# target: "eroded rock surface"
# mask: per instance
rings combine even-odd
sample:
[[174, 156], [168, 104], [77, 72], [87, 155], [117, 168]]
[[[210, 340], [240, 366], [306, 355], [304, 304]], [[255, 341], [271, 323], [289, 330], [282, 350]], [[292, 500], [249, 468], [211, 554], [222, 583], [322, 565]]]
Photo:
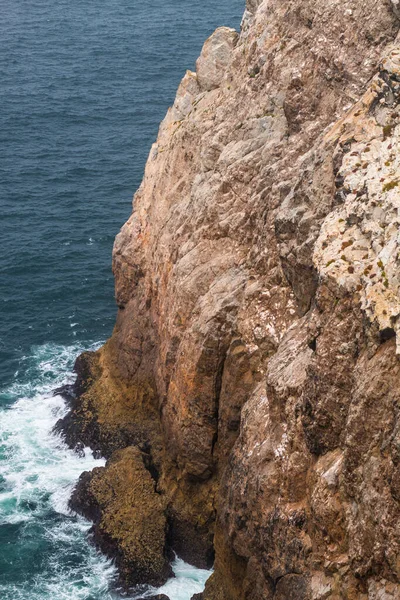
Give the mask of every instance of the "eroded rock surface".
[[147, 451], [149, 464], [157, 472], [155, 493], [161, 496], [169, 526], [168, 544], [199, 567], [210, 564], [215, 550], [215, 570], [202, 596], [203, 600], [371, 600], [400, 598], [400, 365], [396, 350], [399, 345], [399, 217], [400, 45], [397, 3], [386, 0], [295, 0], [248, 0], [240, 34], [222, 27], [206, 42], [195, 72], [187, 72], [151, 150], [141, 186], [135, 197], [133, 213], [116, 238], [113, 257], [118, 315], [113, 337], [91, 360], [98, 365], [90, 383], [72, 409], [71, 442], [88, 439], [110, 452], [131, 444]]
[[96, 468], [90, 473], [86, 472], [82, 474], [70, 501], [70, 506], [94, 522], [94, 536], [96, 544], [111, 558], [115, 558], [122, 584], [127, 588], [140, 584], [162, 585], [173, 572], [169, 565], [165, 539], [166, 533], [166, 522], [163, 498], [154, 492], [154, 483], [149, 473], [145, 468], [142, 455], [139, 449], [131, 446], [115, 452], [105, 467]]

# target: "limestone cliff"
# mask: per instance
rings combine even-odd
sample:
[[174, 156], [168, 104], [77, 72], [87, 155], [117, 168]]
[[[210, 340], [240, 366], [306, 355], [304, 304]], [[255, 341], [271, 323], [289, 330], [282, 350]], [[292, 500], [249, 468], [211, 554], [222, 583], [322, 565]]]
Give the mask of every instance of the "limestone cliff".
[[318, 600], [331, 599], [394, 600], [400, 598], [400, 363], [397, 355], [400, 345], [400, 161], [400, 44], [397, 0], [248, 0], [240, 34], [221, 27], [206, 42], [194, 72], [187, 72], [153, 146], [131, 216], [116, 239], [113, 258], [118, 316], [113, 336], [97, 354], [81, 360], [78, 396], [65, 426], [70, 442], [89, 441], [109, 456], [120, 447], [138, 446], [169, 524], [165, 544], [198, 565], [211, 564], [215, 552], [215, 572], [206, 586], [203, 600]]

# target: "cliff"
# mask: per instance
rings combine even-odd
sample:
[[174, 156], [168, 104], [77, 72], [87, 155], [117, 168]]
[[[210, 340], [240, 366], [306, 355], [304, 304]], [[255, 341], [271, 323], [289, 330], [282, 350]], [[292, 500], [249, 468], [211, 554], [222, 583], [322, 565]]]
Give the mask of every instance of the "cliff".
[[[134, 575], [122, 576], [127, 584], [153, 582], [167, 576], [170, 547], [198, 566], [216, 564], [203, 596], [203, 600], [394, 600], [400, 598], [400, 342], [400, 246], [399, 225], [400, 46], [398, 1], [382, 0], [248, 0], [240, 34], [221, 27], [206, 41], [194, 72], [187, 72], [151, 150], [142, 183], [134, 198], [133, 213], [116, 238], [113, 257], [118, 315], [113, 336], [98, 353], [80, 358], [73, 411], [62, 424], [71, 445], [83, 440], [112, 458], [107, 467], [95, 474], [95, 487], [101, 502], [93, 498], [93, 476], [85, 476], [79, 487], [92, 503], [91, 514], [101, 532], [99, 545], [122, 556], [128, 546], [134, 557], [150, 548], [155, 561]], [[136, 504], [135, 528], [151, 509], [155, 524], [142, 549], [132, 548], [132, 522], [126, 538], [123, 518], [132, 519], [131, 503]], [[123, 466], [124, 481], [132, 470], [133, 495], [118, 480], [118, 460]], [[112, 487], [113, 508], [100, 489]], [[117, 528], [109, 514], [121, 514]], [[125, 507], [118, 507], [119, 489]], [[86, 499], [74, 503], [81, 511]]]

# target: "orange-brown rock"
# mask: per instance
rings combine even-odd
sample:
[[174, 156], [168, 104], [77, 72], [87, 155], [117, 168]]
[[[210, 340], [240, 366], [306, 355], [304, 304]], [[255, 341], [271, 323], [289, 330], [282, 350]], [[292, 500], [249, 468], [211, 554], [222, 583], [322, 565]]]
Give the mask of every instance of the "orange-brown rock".
[[166, 544], [166, 522], [164, 501], [161, 495], [155, 493], [155, 484], [143, 463], [143, 456], [137, 448], [131, 446], [115, 452], [105, 467], [95, 468], [91, 473], [85, 472], [81, 477], [70, 501], [70, 506], [94, 522], [93, 532], [96, 544], [109, 556], [115, 559], [118, 568], [121, 583], [126, 587], [142, 584], [161, 585], [172, 574]]
[[73, 447], [79, 444], [87, 445], [108, 459], [114, 451], [132, 445], [138, 446], [147, 454], [151, 453], [153, 459], [159, 462], [162, 445], [162, 439], [159, 418], [153, 403], [154, 391], [149, 381], [140, 381], [128, 386], [118, 375], [118, 371], [110, 358], [107, 344], [97, 352], [86, 352], [79, 356], [75, 365], [77, 379], [68, 398], [71, 409], [68, 415], [57, 423], [56, 428], [62, 431], [69, 445]]
[[118, 315], [113, 337], [97, 355], [98, 372], [73, 409], [75, 422], [89, 419], [106, 448], [147, 442], [170, 524], [169, 544], [196, 564], [207, 564], [215, 548], [215, 570], [203, 595], [204, 600], [394, 600], [400, 597], [400, 441], [400, 364], [397, 357], [400, 308], [399, 239], [400, 45], [397, 0], [248, 0], [240, 34], [222, 27], [206, 42], [195, 72], [187, 72], [151, 150], [142, 184], [135, 197], [133, 213], [116, 238], [113, 257]]

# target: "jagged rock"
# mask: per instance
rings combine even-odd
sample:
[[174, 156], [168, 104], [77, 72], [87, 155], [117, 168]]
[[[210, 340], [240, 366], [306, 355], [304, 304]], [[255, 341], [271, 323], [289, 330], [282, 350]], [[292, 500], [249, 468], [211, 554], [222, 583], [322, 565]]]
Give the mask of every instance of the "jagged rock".
[[215, 551], [215, 568], [202, 596], [203, 600], [340, 600], [373, 600], [400, 597], [400, 436], [400, 364], [396, 352], [400, 329], [399, 228], [400, 29], [393, 2], [374, 0], [299, 0], [287, 4], [277, 0], [248, 0], [242, 32], [221, 28], [207, 41], [195, 70], [186, 74], [151, 150], [142, 184], [135, 197], [133, 213], [115, 240], [113, 258], [118, 314], [113, 337], [95, 357], [88, 382], [74, 399], [69, 431], [82, 431], [75, 441], [96, 440], [108, 453], [129, 443], [140, 446], [157, 472], [157, 485], [168, 514], [170, 543], [183, 556], [202, 566], [211, 562]]
[[125, 385], [114, 375], [118, 372], [115, 366], [107, 362], [108, 355], [104, 347], [99, 352], [85, 352], [77, 359], [74, 369], [78, 377], [72, 389], [62, 390], [71, 408], [70, 412], [56, 423], [55, 430], [62, 433], [69, 446], [77, 450], [85, 446], [90, 446], [95, 454], [109, 458], [115, 451], [135, 444], [148, 454], [152, 450], [152, 459], [157, 463], [161, 450], [160, 427], [157, 415], [151, 401], [153, 393], [150, 385], [144, 382], [131, 387]]
[[155, 484], [144, 465], [142, 454], [137, 448], [129, 447], [123, 450], [115, 452], [105, 467], [96, 468], [91, 472], [86, 472], [81, 476], [70, 500], [70, 507], [94, 522], [93, 530], [95, 543], [109, 556], [115, 559], [119, 572], [121, 583], [127, 588], [140, 584], [162, 585], [172, 574], [172, 570], [168, 563], [169, 557], [165, 543], [166, 527], [165, 506], [162, 498], [155, 490]]
[[221, 27], [212, 34], [205, 43], [200, 56], [196, 63], [197, 79], [201, 90], [208, 91], [218, 87], [222, 80], [232, 59], [232, 51], [237, 41], [238, 35], [235, 30], [225, 27]]

